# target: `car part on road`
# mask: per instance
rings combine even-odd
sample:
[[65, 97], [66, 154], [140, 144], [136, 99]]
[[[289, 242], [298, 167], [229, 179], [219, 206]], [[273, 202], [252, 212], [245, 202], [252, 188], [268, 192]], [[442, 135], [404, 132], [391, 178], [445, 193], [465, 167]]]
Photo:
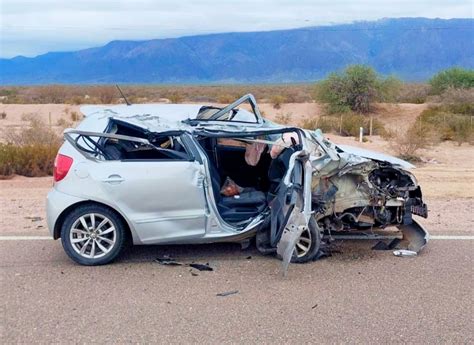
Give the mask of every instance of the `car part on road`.
[[416, 251], [400, 249], [401, 250], [396, 250], [392, 253], [396, 256], [401, 257], [413, 257], [417, 256], [417, 252]]
[[403, 236], [402, 240], [399, 245], [405, 245], [408, 250], [418, 253], [425, 247], [429, 240], [429, 234], [417, 221], [413, 220], [410, 224], [401, 225], [397, 228], [399, 228]]
[[213, 268], [209, 266], [208, 262], [207, 264], [190, 263], [192, 264], [189, 264], [187, 265], [193, 268], [198, 269], [200, 271], [213, 271]]
[[233, 290], [231, 291], [224, 292], [220, 293], [217, 293], [216, 296], [221, 297], [225, 297], [231, 295], [240, 293], [239, 292], [239, 290]]

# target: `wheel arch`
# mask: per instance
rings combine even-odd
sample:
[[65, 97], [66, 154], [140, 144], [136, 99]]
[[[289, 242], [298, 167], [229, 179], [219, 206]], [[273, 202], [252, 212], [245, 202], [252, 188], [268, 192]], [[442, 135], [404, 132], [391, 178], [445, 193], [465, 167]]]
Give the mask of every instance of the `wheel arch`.
[[122, 221], [125, 226], [126, 231], [127, 235], [127, 240], [133, 240], [134, 238], [131, 226], [125, 217], [118, 211], [112, 207], [106, 204], [99, 202], [91, 200], [85, 200], [73, 204], [68, 207], [61, 212], [55, 223], [54, 228], [53, 237], [55, 240], [60, 238], [61, 232], [61, 228], [67, 215], [75, 209], [80, 206], [87, 205], [96, 205], [107, 208], [116, 214]]

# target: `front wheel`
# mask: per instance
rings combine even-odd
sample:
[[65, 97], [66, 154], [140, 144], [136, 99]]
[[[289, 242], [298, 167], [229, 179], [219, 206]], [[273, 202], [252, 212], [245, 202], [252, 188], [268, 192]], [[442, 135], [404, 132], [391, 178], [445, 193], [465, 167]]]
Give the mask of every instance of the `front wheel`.
[[125, 241], [125, 227], [122, 221], [115, 212], [103, 206], [93, 204], [80, 206], [68, 215], [66, 217], [61, 229], [61, 239], [64, 250], [71, 259], [80, 264], [85, 265], [101, 265], [109, 263], [115, 259], [123, 249]]
[[301, 235], [299, 239], [297, 240], [291, 261], [293, 263], [305, 263], [311, 261], [317, 255], [320, 248], [321, 240], [321, 235], [320, 230], [315, 219], [312, 216], [309, 222], [308, 227]]

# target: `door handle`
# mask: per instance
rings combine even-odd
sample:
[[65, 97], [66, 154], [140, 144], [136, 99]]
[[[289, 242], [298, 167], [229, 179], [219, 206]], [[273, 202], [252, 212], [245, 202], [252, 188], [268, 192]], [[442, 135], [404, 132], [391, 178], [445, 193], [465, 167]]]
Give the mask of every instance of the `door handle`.
[[113, 175], [108, 176], [108, 178], [102, 180], [102, 182], [113, 184], [117, 184], [123, 182], [124, 180], [121, 176], [117, 174], [113, 174]]

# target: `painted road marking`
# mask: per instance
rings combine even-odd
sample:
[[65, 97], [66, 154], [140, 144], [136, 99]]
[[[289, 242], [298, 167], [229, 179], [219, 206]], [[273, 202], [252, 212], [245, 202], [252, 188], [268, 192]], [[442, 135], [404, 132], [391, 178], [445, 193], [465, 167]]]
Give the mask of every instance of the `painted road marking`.
[[474, 238], [474, 236], [466, 235], [430, 235], [430, 239], [439, 240], [473, 240]]
[[[52, 240], [52, 237], [46, 236], [0, 236], [0, 241], [20, 241], [43, 240]], [[398, 238], [395, 236], [385, 236], [369, 237], [349, 235], [342, 235], [338, 236], [334, 235], [333, 238], [335, 239], [358, 240], [374, 240], [391, 239]], [[474, 240], [474, 235], [430, 235], [430, 240]]]
[[52, 240], [52, 237], [46, 236], [0, 236], [0, 241], [12, 241], [31, 240]]

